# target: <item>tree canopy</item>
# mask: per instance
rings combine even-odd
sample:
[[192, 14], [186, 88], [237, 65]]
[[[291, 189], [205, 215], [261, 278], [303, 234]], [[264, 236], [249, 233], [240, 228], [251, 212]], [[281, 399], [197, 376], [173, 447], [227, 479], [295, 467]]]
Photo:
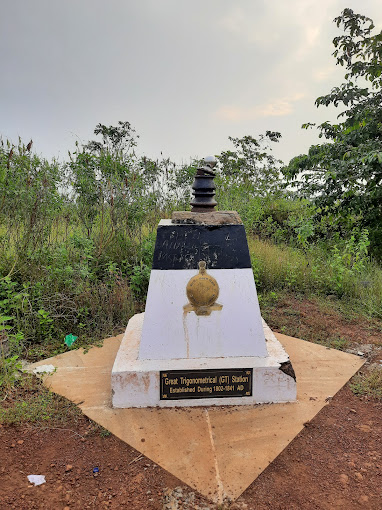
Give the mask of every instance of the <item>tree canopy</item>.
[[[315, 104], [319, 106], [332, 106], [345, 108], [338, 116], [338, 123], [325, 122], [317, 126], [321, 137], [327, 139], [326, 143], [311, 146], [308, 153], [294, 158], [283, 171], [289, 183], [295, 186], [303, 196], [313, 196], [321, 214], [330, 216], [335, 221], [344, 222], [368, 229], [374, 252], [382, 254], [382, 93], [382, 31], [374, 33], [375, 28], [372, 20], [347, 8], [333, 21], [344, 33], [334, 38], [333, 43], [335, 48], [334, 55], [337, 64], [345, 68], [345, 81], [340, 85], [333, 88], [329, 94], [317, 98]], [[312, 127], [316, 124], [306, 123], [303, 128]]]
[[280, 133], [267, 130], [265, 134], [261, 134], [257, 139], [249, 135], [240, 138], [228, 137], [234, 146], [234, 150], [224, 151], [217, 157], [220, 163], [222, 175], [230, 179], [234, 178], [237, 183], [247, 185], [249, 191], [258, 196], [265, 196], [275, 193], [279, 188], [280, 170], [281, 161], [276, 159], [270, 152], [272, 150], [270, 143], [277, 143], [281, 137]]

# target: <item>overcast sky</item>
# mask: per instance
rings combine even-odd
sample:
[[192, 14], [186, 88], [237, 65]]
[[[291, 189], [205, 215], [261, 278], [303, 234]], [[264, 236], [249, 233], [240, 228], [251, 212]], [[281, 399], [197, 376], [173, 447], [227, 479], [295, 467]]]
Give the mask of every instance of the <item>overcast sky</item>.
[[301, 123], [335, 120], [336, 109], [315, 108], [314, 100], [342, 82], [344, 70], [334, 64], [332, 40], [339, 32], [332, 20], [346, 7], [371, 17], [379, 31], [382, 27], [382, 0], [136, 0], [0, 0], [0, 135], [15, 142], [20, 135], [26, 144], [33, 137], [35, 151], [49, 158], [55, 156], [64, 159], [77, 140], [85, 142], [92, 138], [96, 124], [116, 125], [119, 120], [131, 122], [140, 136], [138, 152], [156, 158], [162, 153], [178, 162], [221, 152], [231, 147], [228, 137], [256, 136], [268, 130], [281, 131], [282, 137], [273, 154], [287, 162], [292, 157], [306, 151], [318, 138], [314, 133], [301, 130]]

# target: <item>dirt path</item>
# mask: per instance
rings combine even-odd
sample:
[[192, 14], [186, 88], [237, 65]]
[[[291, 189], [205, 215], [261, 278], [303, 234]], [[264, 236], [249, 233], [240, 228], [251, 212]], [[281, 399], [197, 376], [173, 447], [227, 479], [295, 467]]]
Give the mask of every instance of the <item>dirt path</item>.
[[[0, 432], [0, 494], [1, 508], [28, 509], [93, 508], [162, 509], [164, 499], [173, 503], [164, 507], [189, 509], [216, 508], [205, 499], [196, 495], [180, 481], [124, 443], [112, 436], [102, 438], [99, 432], [89, 432], [90, 422], [84, 417], [77, 423], [67, 424], [68, 430], [1, 427]], [[364, 398], [355, 397], [346, 386], [304, 429], [297, 437], [243, 494], [232, 508], [253, 509], [351, 509], [361, 508], [377, 510], [382, 507], [382, 403]], [[44, 474], [47, 482], [39, 487], [29, 486], [27, 474]], [[99, 467], [98, 477], [93, 474], [93, 467]], [[182, 491], [173, 489], [183, 487]], [[185, 502], [181, 503], [180, 494]]]

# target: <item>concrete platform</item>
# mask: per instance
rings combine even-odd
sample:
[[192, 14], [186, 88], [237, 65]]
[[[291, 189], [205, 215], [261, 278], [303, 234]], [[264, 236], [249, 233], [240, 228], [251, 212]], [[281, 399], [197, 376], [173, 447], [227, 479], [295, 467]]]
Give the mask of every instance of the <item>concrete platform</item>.
[[55, 392], [77, 403], [85, 414], [190, 486], [214, 502], [223, 502], [226, 497], [234, 501], [279, 454], [300, 431], [304, 423], [310, 420], [327, 404], [326, 399], [334, 395], [365, 362], [359, 357], [283, 335], [277, 334], [278, 339], [288, 353], [297, 376], [298, 401], [292, 403], [246, 406], [178, 408], [115, 409], [111, 408], [111, 372], [115, 357], [119, 348], [122, 336], [106, 339], [102, 348], [93, 348], [86, 354], [81, 350], [68, 352], [32, 365], [32, 369], [40, 365], [51, 364], [58, 368], [56, 372], [44, 379], [45, 384]]
[[[178, 359], [139, 359], [139, 351], [145, 314], [141, 313], [133, 316], [129, 321], [112, 369], [112, 405], [117, 408], [142, 407], [177, 407], [227, 405], [248, 405], [261, 403], [288, 402], [296, 400], [296, 382], [288, 355], [265, 322], [260, 323], [261, 331], [264, 341], [264, 350], [268, 356], [231, 356], [186, 358]], [[240, 369], [244, 367], [252, 372], [253, 380], [251, 396], [228, 396], [221, 398], [216, 397], [201, 398], [204, 394], [195, 392], [203, 389], [195, 384], [190, 398], [165, 400], [160, 398], [160, 372], [177, 371]], [[207, 337], [202, 344], [208, 344], [209, 340]], [[284, 369], [286, 364], [290, 370]], [[196, 334], [195, 343], [198, 339]], [[292, 371], [292, 375], [287, 374]]]

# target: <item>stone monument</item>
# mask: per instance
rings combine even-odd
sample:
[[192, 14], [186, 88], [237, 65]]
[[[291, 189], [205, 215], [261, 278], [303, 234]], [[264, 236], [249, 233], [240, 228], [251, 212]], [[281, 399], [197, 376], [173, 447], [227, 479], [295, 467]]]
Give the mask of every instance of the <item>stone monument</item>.
[[171, 220], [161, 220], [158, 228], [145, 312], [131, 317], [112, 368], [112, 404], [117, 408], [158, 406], [162, 407], [218, 405], [247, 405], [251, 404], [294, 401], [296, 397], [296, 379], [288, 355], [261, 317], [244, 226], [235, 211], [215, 211], [215, 158], [209, 156], [198, 170], [192, 187], [194, 195], [191, 212], [174, 212]]

